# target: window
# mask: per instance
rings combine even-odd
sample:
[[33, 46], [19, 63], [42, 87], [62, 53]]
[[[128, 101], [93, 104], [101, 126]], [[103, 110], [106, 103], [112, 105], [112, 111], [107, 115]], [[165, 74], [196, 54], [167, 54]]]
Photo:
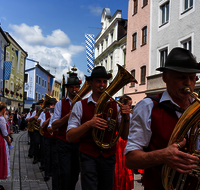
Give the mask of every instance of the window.
[[3, 92], [3, 80], [1, 80], [0, 87], [0, 92]]
[[133, 14], [136, 14], [138, 9], [138, 0], [133, 0]]
[[183, 0], [184, 2], [184, 10], [186, 10], [193, 6], [193, 0]]
[[161, 13], [161, 25], [168, 22], [169, 20], [169, 1], [167, 2], [161, 6], [160, 5]]
[[38, 100], [40, 100], [40, 92], [38, 95]]
[[9, 61], [9, 52], [6, 52], [6, 61]]
[[188, 39], [182, 42], [182, 44], [183, 48], [184, 48], [190, 51], [191, 53], [192, 51], [192, 45], [191, 38]]
[[111, 54], [110, 59], [110, 63], [111, 67], [110, 67], [112, 71], [113, 69], [113, 56]]
[[141, 84], [145, 84], [146, 76], [146, 66], [142, 66], [144, 67], [141, 67]]
[[28, 83], [28, 74], [25, 73], [24, 78], [24, 83]]
[[132, 36], [132, 50], [135, 50], [137, 46], [137, 33], [134, 33]]
[[[131, 74], [135, 79], [135, 70], [133, 70], [132, 69]], [[131, 82], [130, 85], [130, 87], [135, 87], [135, 83], [133, 82]]]
[[103, 52], [103, 41], [101, 44], [101, 52]]
[[36, 84], [38, 84], [38, 75], [36, 75]]
[[8, 88], [8, 80], [6, 80], [5, 83], [5, 88], [9, 89]]
[[42, 95], [42, 99], [44, 99], [44, 95]]
[[23, 72], [23, 63], [21, 61], [21, 75]]
[[14, 56], [12, 56], [12, 67], [14, 70]]
[[106, 40], [106, 49], [108, 46], [108, 38], [106, 38], [105, 42]]
[[148, 4], [148, 0], [143, 0], [143, 6], [146, 6]]
[[44, 79], [42, 79], [42, 87], [44, 87]]
[[39, 77], [39, 85], [41, 85], [41, 77]]
[[167, 48], [160, 51], [160, 67], [163, 67], [166, 61], [166, 60], [168, 53], [168, 49]]
[[24, 95], [23, 96], [24, 100], [27, 100], [27, 92], [24, 91]]
[[142, 45], [145, 45], [147, 42], [147, 26], [145, 26], [142, 30]]
[[1, 54], [1, 67], [3, 70], [4, 58], [4, 54]]
[[105, 67], [107, 71], [108, 69], [107, 60], [105, 60]]
[[35, 96], [36, 102], [38, 99], [38, 95], [37, 97], [38, 93], [36, 91]]
[[111, 43], [113, 43], [113, 31], [111, 34]]
[[46, 79], [45, 81], [45, 89], [46, 87]]

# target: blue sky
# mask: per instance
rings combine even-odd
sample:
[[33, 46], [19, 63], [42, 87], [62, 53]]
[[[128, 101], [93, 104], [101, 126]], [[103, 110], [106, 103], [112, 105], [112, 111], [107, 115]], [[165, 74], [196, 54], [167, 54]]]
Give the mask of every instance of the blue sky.
[[91, 27], [101, 28], [101, 16], [103, 8], [110, 8], [112, 17], [116, 10], [122, 10], [122, 18], [127, 20], [128, 12], [128, 0], [53, 0], [33, 0], [6, 0], [0, 2], [0, 16], [1, 26], [3, 30], [9, 32], [12, 36], [28, 54], [28, 58], [29, 58], [39, 61], [42, 66], [46, 69], [50, 69], [50, 72], [55, 75], [57, 80], [60, 81], [63, 73], [67, 76], [66, 72], [68, 71], [69, 67], [75, 64], [78, 69], [78, 72], [82, 79], [84, 79], [83, 75], [90, 75], [87, 71], [86, 65], [85, 42], [84, 33], [94, 34], [96, 37], [100, 31], [100, 29], [90, 28]]

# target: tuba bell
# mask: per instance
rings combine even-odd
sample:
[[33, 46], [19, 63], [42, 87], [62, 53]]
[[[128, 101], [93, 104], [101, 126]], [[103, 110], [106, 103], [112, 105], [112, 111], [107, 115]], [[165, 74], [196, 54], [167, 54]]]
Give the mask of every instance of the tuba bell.
[[[117, 63], [118, 68], [118, 72], [116, 76], [112, 82], [108, 87], [105, 92], [101, 95], [96, 105], [95, 112], [95, 114], [102, 113], [104, 113], [105, 108], [111, 103], [116, 100], [111, 101], [107, 101], [111, 98], [112, 100], [112, 96], [117, 92], [125, 85], [131, 82], [133, 82], [137, 83], [137, 81], [128, 71], [118, 64]], [[96, 128], [93, 129], [92, 134], [94, 142], [101, 148], [104, 149], [108, 149], [115, 145], [115, 144], [120, 136], [123, 129], [123, 124], [124, 118], [122, 115], [121, 122], [117, 135], [115, 137], [116, 127], [116, 120], [112, 119], [110, 120], [109, 118], [107, 121], [108, 127], [105, 131], [96, 129]], [[105, 133], [108, 132], [108, 131], [113, 133], [111, 135], [112, 137], [109, 142], [105, 142], [104, 139]], [[112, 114], [112, 110], [109, 109], [107, 115]], [[117, 102], [117, 103], [121, 104], [118, 102]]]
[[[196, 156], [200, 159], [200, 150], [196, 145], [196, 143], [200, 136], [200, 130], [199, 126], [200, 122], [200, 99], [199, 99], [197, 94], [193, 92], [188, 88], [185, 88], [185, 92], [190, 94], [195, 100], [191, 106], [187, 108], [187, 109], [180, 118], [173, 131], [169, 141], [168, 146], [172, 145], [174, 143], [178, 143], [182, 141], [185, 137], [189, 135], [188, 142], [189, 140], [189, 146], [185, 148], [184, 149], [183, 151], [189, 154]], [[162, 182], [165, 189], [166, 190], [182, 190], [186, 188], [189, 189], [196, 190], [200, 189], [200, 161], [198, 161], [197, 166], [197, 168], [192, 170], [187, 174], [181, 174], [171, 168], [167, 165], [162, 166]], [[193, 181], [191, 184], [191, 177], [193, 177]]]

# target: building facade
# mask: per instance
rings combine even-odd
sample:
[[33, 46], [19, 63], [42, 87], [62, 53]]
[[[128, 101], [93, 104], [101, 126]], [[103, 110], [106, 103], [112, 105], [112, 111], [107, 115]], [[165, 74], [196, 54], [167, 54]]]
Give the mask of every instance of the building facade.
[[[5, 33], [10, 43], [10, 45], [6, 47], [6, 61], [12, 61], [12, 63], [10, 79], [4, 81], [4, 96], [9, 99], [10, 99], [11, 103], [11, 105], [8, 105], [7, 108], [11, 110], [13, 112], [16, 110], [20, 111], [18, 112], [23, 112], [23, 108], [24, 104], [23, 100], [24, 82], [24, 76], [25, 62], [26, 58], [28, 55], [22, 48], [12, 37], [8, 32]], [[6, 93], [6, 89], [10, 90], [9, 91], [9, 93]]]
[[[194, 0], [179, 0], [175, 1], [163, 0], [156, 0], [151, 2], [151, 40], [150, 53], [149, 71], [150, 75], [147, 79], [147, 90], [146, 94], [149, 95], [158, 94], [156, 93], [163, 92], [166, 88], [165, 84], [162, 80], [162, 73], [155, 70], [164, 64], [167, 56], [171, 50], [175, 47], [182, 47], [187, 49], [191, 51], [196, 57], [197, 61], [200, 61], [200, 48], [199, 44], [200, 40], [200, 23], [196, 20], [198, 20], [200, 15], [199, 11], [200, 5], [200, 1]], [[195, 89], [196, 92], [199, 92], [200, 88], [200, 82], [197, 82]]]
[[[127, 20], [121, 18], [121, 10], [117, 10], [111, 18], [111, 12], [109, 8], [104, 8], [102, 12], [101, 20], [102, 28], [101, 32], [99, 33], [95, 39], [96, 40], [95, 45], [95, 61], [94, 59], [95, 66], [104, 66], [108, 72], [112, 73], [112, 77], [109, 81], [109, 83], [113, 80], [116, 75], [118, 71], [117, 63], [118, 64], [124, 67], [125, 67], [126, 53], [126, 44], [127, 24]], [[123, 95], [124, 93], [123, 87], [122, 89], [117, 92], [114, 96], [116, 99]]]
[[4, 93], [4, 88], [3, 90], [4, 84], [3, 85], [4, 76], [3, 74], [4, 64], [5, 59], [6, 55], [5, 57], [6, 53], [6, 47], [10, 45], [10, 43], [7, 37], [1, 27], [0, 28], [0, 97], [2, 97]]
[[27, 113], [29, 111], [32, 104], [37, 102], [37, 101], [42, 99], [45, 98], [45, 93], [49, 94], [50, 95], [48, 88], [48, 77], [50, 78], [54, 78], [54, 76], [52, 75], [47, 71], [40, 65], [39, 66], [39, 62], [30, 59], [26, 59], [25, 74], [25, 80], [24, 84], [25, 88], [24, 93], [24, 103], [25, 101], [24, 109]]
[[128, 28], [127, 33], [126, 64], [126, 68], [135, 78], [138, 82], [138, 84], [134, 83], [130, 83], [125, 86], [124, 93], [132, 98], [133, 106], [146, 96], [147, 83], [146, 76], [148, 76], [149, 64], [149, 57], [150, 35], [150, 1], [144, 0], [129, 0], [128, 11]]
[[61, 87], [61, 83], [56, 80], [55, 79], [54, 86], [52, 94], [53, 97], [56, 98], [57, 101], [61, 100], [60, 99], [60, 93], [61, 89], [60, 91]]

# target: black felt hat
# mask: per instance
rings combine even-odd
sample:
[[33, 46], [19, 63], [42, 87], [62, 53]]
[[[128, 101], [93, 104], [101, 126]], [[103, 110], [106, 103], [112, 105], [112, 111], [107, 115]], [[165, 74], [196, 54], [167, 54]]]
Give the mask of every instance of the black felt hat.
[[164, 66], [162, 67], [157, 68], [156, 70], [161, 71], [165, 71], [163, 70], [167, 69], [183, 73], [200, 73], [200, 69], [199, 64], [194, 57], [190, 51], [183, 48], [177, 47], [175, 48], [173, 48], [167, 57], [166, 61]]
[[80, 80], [79, 79], [77, 76], [77, 73], [69, 73], [69, 77], [67, 81], [67, 84], [64, 85], [67, 87], [69, 87], [69, 85], [79, 85], [83, 82]]
[[99, 66], [95, 67], [92, 71], [91, 76], [87, 76], [86, 79], [88, 81], [93, 79], [94, 78], [104, 78], [109, 79], [113, 76], [112, 75], [111, 73], [107, 73], [105, 67], [101, 66]]
[[33, 103], [31, 107], [31, 108], [35, 108], [35, 104]]
[[50, 105], [50, 101], [46, 101], [45, 103], [45, 107], [49, 107]]
[[49, 100], [50, 104], [52, 103], [56, 103], [58, 101], [54, 98], [52, 98]]

